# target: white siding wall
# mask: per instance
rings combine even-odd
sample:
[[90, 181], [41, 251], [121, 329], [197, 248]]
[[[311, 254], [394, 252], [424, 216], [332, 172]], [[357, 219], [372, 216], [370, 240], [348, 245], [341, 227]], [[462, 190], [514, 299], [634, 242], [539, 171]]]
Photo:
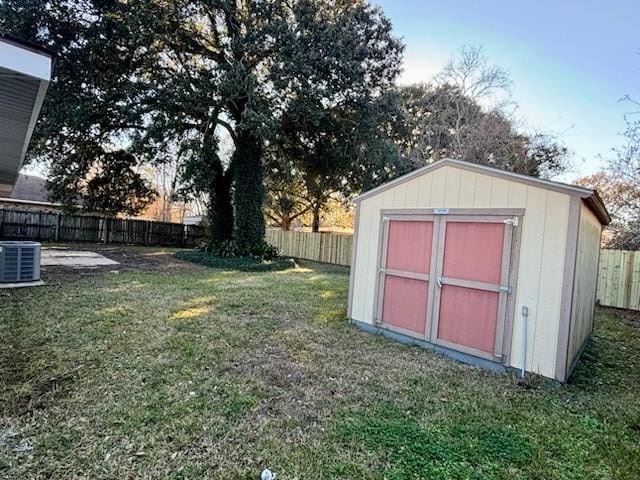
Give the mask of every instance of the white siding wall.
[[567, 368], [570, 368], [584, 343], [592, 331], [594, 308], [596, 297], [596, 287], [598, 272], [598, 263], [600, 248], [600, 239], [602, 228], [599, 221], [589, 208], [582, 204], [581, 209], [576, 258], [576, 267], [574, 281], [571, 322], [567, 360]]
[[525, 208], [522, 232], [514, 325], [510, 365], [519, 368], [521, 361], [521, 329], [520, 306], [525, 303], [529, 308], [528, 349], [527, 370], [554, 378], [557, 343], [570, 197], [564, 194], [451, 166], [444, 166], [360, 201], [358, 242], [355, 264], [352, 319], [374, 324], [374, 303], [380, 220], [380, 210], [384, 208]]

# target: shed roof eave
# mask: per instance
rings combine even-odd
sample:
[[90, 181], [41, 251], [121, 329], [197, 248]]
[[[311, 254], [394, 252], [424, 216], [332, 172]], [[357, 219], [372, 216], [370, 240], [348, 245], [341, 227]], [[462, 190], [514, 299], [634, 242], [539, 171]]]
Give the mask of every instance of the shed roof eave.
[[599, 194], [597, 190], [593, 190], [592, 195], [583, 198], [583, 199], [587, 205], [594, 213], [598, 218], [603, 226], [606, 226], [610, 224], [612, 219], [606, 208], [604, 202]]

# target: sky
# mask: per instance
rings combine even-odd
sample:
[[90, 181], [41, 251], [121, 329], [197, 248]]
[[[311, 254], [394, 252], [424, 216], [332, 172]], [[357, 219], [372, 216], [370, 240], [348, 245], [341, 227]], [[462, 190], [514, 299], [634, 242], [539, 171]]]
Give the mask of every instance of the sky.
[[513, 98], [520, 105], [516, 113], [533, 130], [555, 132], [571, 152], [572, 169], [563, 176], [562, 180], [570, 180], [596, 172], [603, 167], [613, 148], [623, 143], [624, 116], [634, 111], [633, 105], [620, 100], [627, 94], [640, 99], [640, 29], [636, 26], [640, 13], [640, 1], [546, 0], [376, 0], [393, 23], [395, 34], [403, 39], [406, 46], [403, 72], [399, 80], [402, 84], [427, 81], [445, 65], [448, 59], [465, 45], [482, 45], [490, 62], [508, 70], [513, 81]]

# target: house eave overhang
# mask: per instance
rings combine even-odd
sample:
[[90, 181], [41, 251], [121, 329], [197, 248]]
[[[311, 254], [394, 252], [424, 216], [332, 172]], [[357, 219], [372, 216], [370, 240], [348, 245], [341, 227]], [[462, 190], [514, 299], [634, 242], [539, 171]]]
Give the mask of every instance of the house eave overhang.
[[65, 206], [61, 203], [51, 202], [46, 202], [33, 200], [29, 200], [19, 199], [8, 197], [0, 197], [0, 207], [4, 204], [12, 204], [32, 206], [39, 207], [43, 207], [62, 208]]
[[0, 196], [9, 196], [23, 164], [32, 134], [36, 124], [52, 74], [53, 55], [46, 50], [37, 48], [30, 44], [24, 43], [8, 37], [0, 37]]
[[506, 171], [484, 165], [466, 161], [446, 158], [438, 161], [397, 178], [378, 187], [363, 193], [353, 199], [354, 203], [358, 203], [396, 186], [446, 166], [451, 166], [479, 173], [506, 179], [578, 197], [582, 199], [598, 218], [603, 225], [608, 225], [611, 220], [603, 201], [597, 191], [582, 187]]

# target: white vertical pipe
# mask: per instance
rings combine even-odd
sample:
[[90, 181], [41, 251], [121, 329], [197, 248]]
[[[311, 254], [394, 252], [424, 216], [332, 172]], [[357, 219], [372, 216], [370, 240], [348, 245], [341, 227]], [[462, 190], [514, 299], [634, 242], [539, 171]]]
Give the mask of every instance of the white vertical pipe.
[[527, 333], [528, 325], [528, 306], [523, 304], [521, 308], [522, 320], [522, 340], [521, 338], [522, 345], [521, 352], [522, 350], [521, 367], [521, 378], [524, 378], [525, 376], [527, 352], [527, 341], [528, 331]]

